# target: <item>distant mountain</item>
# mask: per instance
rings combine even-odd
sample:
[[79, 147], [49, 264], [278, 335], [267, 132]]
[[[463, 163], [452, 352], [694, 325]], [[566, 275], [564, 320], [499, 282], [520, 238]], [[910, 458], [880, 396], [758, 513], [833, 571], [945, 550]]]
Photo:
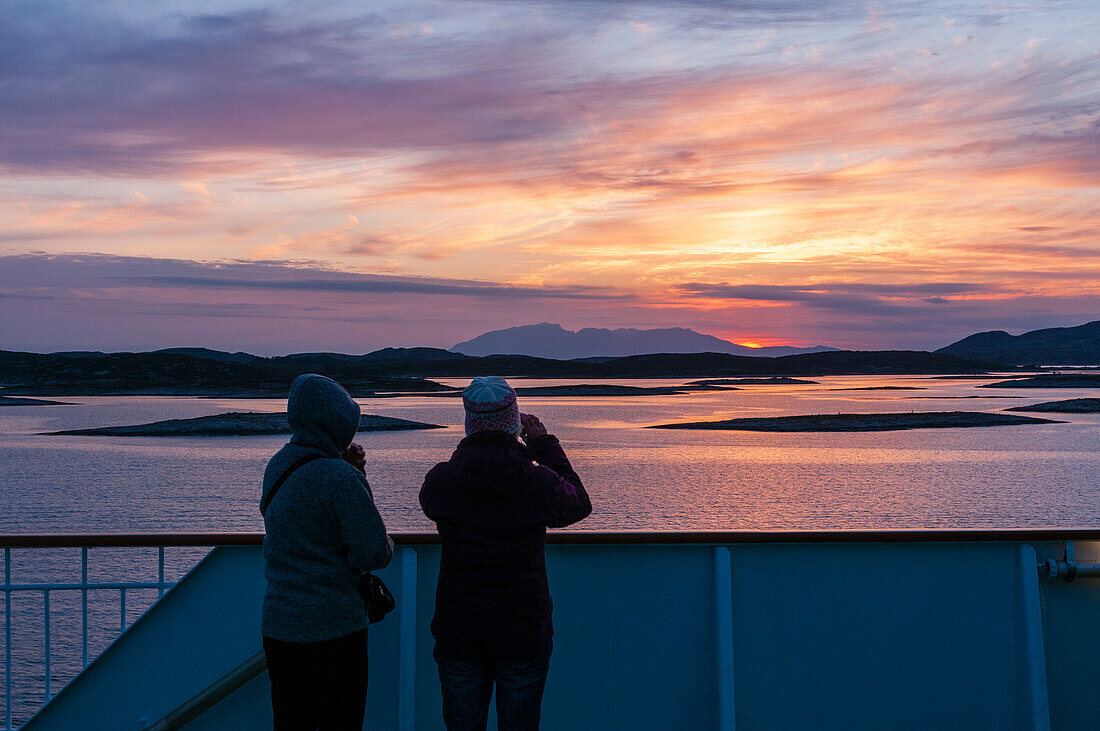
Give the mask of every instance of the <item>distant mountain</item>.
[[505, 355], [522, 355], [563, 360], [614, 357], [664, 353], [718, 353], [757, 357], [774, 357], [837, 350], [824, 345], [806, 348], [780, 347], [751, 348], [684, 328], [640, 329], [613, 329], [585, 328], [578, 331], [566, 330], [557, 324], [541, 323], [492, 331], [453, 346], [450, 351], [470, 356]]
[[1015, 336], [1003, 331], [991, 331], [974, 334], [936, 351], [940, 354], [947, 354], [965, 358], [998, 362], [1010, 365], [1100, 365], [1100, 320], [1074, 327], [1040, 329]]

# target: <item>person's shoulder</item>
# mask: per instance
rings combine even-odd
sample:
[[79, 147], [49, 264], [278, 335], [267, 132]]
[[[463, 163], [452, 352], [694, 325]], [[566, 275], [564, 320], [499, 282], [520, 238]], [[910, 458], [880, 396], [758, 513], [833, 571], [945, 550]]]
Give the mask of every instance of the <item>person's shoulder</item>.
[[294, 476], [309, 477], [315, 479], [319, 476], [342, 475], [348, 470], [358, 472], [350, 464], [338, 457], [334, 457], [312, 450], [304, 450], [281, 460], [289, 466], [301, 460], [305, 461], [295, 469]]
[[[300, 460], [311, 454], [321, 454], [314, 450], [293, 444], [287, 444], [272, 456], [266, 466], [263, 479], [265, 484], [272, 484], [288, 471], [294, 465]], [[291, 474], [288, 479], [295, 477], [300, 469], [304, 475], [309, 467], [309, 463], [302, 465]]]
[[286, 465], [282, 464], [279, 452], [270, 459], [266, 465], [262, 481], [266, 484], [273, 482], [277, 477], [284, 470]]
[[285, 468], [306, 451], [296, 445], [288, 443], [282, 447], [269, 459], [266, 467], [266, 471], [273, 471]]
[[343, 485], [361, 485], [367, 483], [365, 474], [349, 463], [340, 458], [327, 457], [315, 462], [321, 470], [325, 471], [326, 476]]
[[430, 469], [425, 476], [424, 481], [424, 486], [434, 485], [451, 482], [453, 478], [449, 462], [440, 462]]

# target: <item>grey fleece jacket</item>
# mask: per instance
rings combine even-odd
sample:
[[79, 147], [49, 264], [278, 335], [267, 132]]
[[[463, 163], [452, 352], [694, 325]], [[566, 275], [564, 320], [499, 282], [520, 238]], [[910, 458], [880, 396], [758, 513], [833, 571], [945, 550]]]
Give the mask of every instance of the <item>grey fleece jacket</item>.
[[265, 511], [264, 559], [267, 583], [262, 612], [262, 635], [289, 642], [316, 642], [332, 639], [366, 628], [367, 620], [363, 602], [357, 591], [360, 572], [387, 566], [394, 551], [364, 475], [340, 458], [343, 451], [351, 444], [360, 422], [360, 407], [339, 384], [323, 376], [308, 374], [297, 377], [291, 388], [287, 412], [293, 438], [269, 461], [264, 477], [261, 504], [285, 470], [304, 455], [315, 453], [325, 456], [299, 467], [283, 484]]

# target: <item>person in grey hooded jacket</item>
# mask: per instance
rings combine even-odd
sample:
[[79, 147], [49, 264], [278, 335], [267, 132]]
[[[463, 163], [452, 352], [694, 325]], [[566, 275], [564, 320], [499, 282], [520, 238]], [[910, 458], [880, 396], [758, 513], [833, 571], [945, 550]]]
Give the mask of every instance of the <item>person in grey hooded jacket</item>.
[[[293, 437], [270, 461], [264, 474], [261, 507], [265, 522], [264, 555], [267, 586], [263, 601], [261, 625], [269, 672], [275, 729], [362, 729], [367, 681], [366, 611], [357, 589], [361, 572], [382, 568], [389, 563], [394, 547], [377, 510], [364, 473], [363, 449], [352, 442], [360, 423], [360, 407], [338, 383], [320, 375], [308, 374], [297, 377], [291, 388], [286, 414]], [[282, 486], [272, 495], [274, 485], [288, 471]]]

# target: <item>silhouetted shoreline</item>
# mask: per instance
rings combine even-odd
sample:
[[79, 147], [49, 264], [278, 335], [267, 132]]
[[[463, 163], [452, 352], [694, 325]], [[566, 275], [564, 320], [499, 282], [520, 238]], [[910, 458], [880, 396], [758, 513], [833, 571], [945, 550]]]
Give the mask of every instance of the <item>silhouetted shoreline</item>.
[[928, 390], [924, 387], [904, 386], [885, 385], [887, 386], [858, 387], [848, 388], [836, 388], [830, 390], [839, 391], [885, 391], [918, 390]]
[[37, 354], [0, 351], [0, 382], [6, 395], [108, 395], [213, 396], [225, 398], [284, 398], [294, 378], [303, 373], [317, 373], [338, 380], [356, 398], [382, 398], [398, 395], [448, 393], [456, 390], [430, 378], [464, 378], [487, 374], [525, 378], [665, 378], [780, 377], [846, 375], [982, 374], [1001, 368], [995, 364], [918, 351], [836, 351], [767, 358], [708, 353], [630, 356], [598, 361], [567, 361], [518, 356], [469, 357], [430, 348], [410, 349], [387, 349], [360, 356], [325, 353], [262, 358], [257, 356], [201, 351], [199, 355], [168, 352], [146, 353], [89, 353]]
[[[286, 434], [291, 433], [284, 413], [231, 412], [222, 414], [188, 419], [174, 419], [136, 425], [111, 426], [49, 432], [43, 434], [50, 435], [109, 436], [249, 436]], [[442, 426], [396, 418], [373, 415], [362, 415], [358, 431], [390, 431], [443, 428]]]
[[817, 381], [779, 376], [754, 378], [754, 377], [720, 379], [710, 379], [691, 381], [686, 385], [693, 386], [730, 386], [753, 385], [816, 385]]
[[1007, 408], [1006, 411], [1026, 411], [1060, 413], [1100, 413], [1100, 399], [1094, 398], [1079, 398], [1039, 403], [1030, 405]]
[[980, 385], [981, 388], [1100, 388], [1100, 375], [1084, 374], [1043, 374], [1025, 378], [1015, 379]]
[[720, 421], [654, 425], [646, 428], [671, 429], [718, 430], [762, 431], [767, 432], [853, 432], [902, 430], [926, 428], [963, 428], [1061, 423], [1053, 420], [994, 413], [976, 412], [928, 412], [924, 413], [850, 414], [827, 414], [758, 418], [729, 419]]
[[65, 405], [74, 405], [69, 402], [58, 401], [34, 398], [28, 398], [4, 396], [0, 395], [0, 406], [42, 406]]

